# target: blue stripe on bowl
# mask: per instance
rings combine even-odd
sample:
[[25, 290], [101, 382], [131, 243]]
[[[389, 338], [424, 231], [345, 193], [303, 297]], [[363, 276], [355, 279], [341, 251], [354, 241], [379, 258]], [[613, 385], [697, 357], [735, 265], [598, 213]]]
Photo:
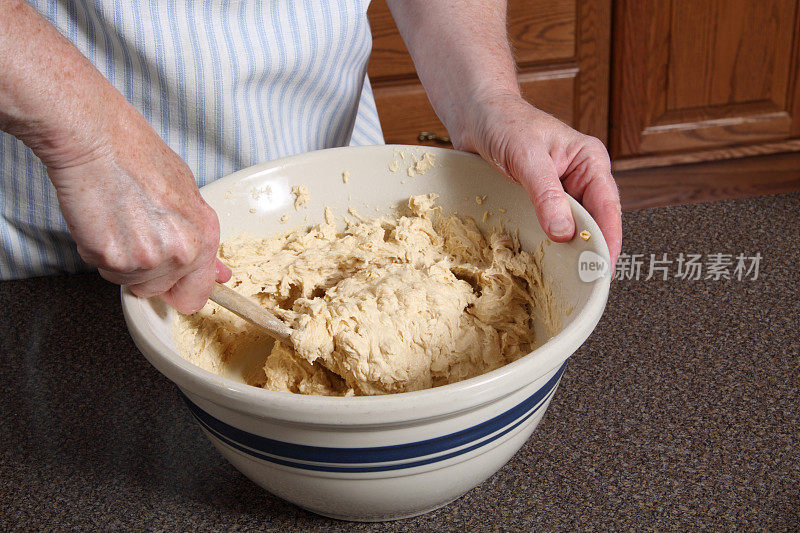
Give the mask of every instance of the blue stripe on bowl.
[[545, 403], [543, 402], [520, 420], [500, 433], [471, 446], [450, 453], [412, 462], [396, 464], [390, 464], [371, 466], [339, 466], [316, 464], [299, 463], [264, 454], [248, 448], [228, 439], [207, 426], [196, 416], [197, 421], [214, 436], [232, 447], [258, 459], [290, 467], [307, 470], [343, 473], [360, 473], [390, 471], [415, 467], [442, 461], [470, 452], [487, 444], [499, 438], [513, 430], [532, 416]]
[[[436, 438], [399, 445], [357, 448], [341, 448], [312, 446], [283, 442], [253, 434], [232, 426], [214, 417], [182, 395], [191, 412], [201, 425], [213, 435], [232, 447], [257, 458], [279, 464], [302, 469], [335, 472], [374, 472], [414, 467], [448, 459], [468, 452], [485, 445], [510, 432], [528, 419], [544, 405], [546, 399], [550, 396], [564, 371], [566, 362], [544, 386], [515, 407], [487, 421], [467, 429]], [[366, 463], [394, 462], [449, 452], [451, 453], [399, 464], [363, 466]], [[307, 461], [321, 463], [333, 463], [328, 465], [306, 464], [298, 461]]]
[[517, 419], [541, 401], [556, 385], [566, 366], [562, 365], [546, 384], [529, 397], [513, 408], [487, 421], [467, 429], [440, 437], [421, 441], [398, 445], [363, 448], [342, 448], [311, 446], [283, 442], [252, 434], [221, 421], [204, 411], [184, 396], [184, 398], [192, 411], [206, 426], [234, 441], [253, 449], [290, 459], [332, 463], [371, 463], [403, 460], [443, 452], [475, 441], [501, 429]]

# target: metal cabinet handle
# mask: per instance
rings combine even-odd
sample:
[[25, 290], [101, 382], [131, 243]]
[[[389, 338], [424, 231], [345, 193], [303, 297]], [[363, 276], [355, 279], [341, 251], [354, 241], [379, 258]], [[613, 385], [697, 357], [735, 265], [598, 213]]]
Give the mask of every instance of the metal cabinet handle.
[[418, 140], [422, 142], [427, 141], [432, 141], [441, 144], [450, 144], [451, 140], [449, 136], [440, 136], [433, 132], [421, 131], [418, 136]]

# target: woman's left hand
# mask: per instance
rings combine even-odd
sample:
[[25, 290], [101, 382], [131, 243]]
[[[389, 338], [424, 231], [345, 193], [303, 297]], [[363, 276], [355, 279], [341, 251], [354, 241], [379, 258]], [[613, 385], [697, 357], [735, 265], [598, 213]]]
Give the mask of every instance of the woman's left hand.
[[460, 131], [450, 132], [455, 148], [476, 153], [497, 167], [508, 177], [523, 186], [534, 205], [539, 222], [553, 241], [564, 242], [574, 237], [575, 225], [566, 195], [570, 195], [581, 203], [597, 222], [608, 244], [612, 268], [620, 252], [622, 237], [620, 200], [617, 187], [611, 173], [609, 156], [602, 142], [596, 138], [582, 134], [550, 115], [536, 108], [516, 94], [501, 94], [482, 99], [474, 106], [468, 106], [470, 117], [462, 120]]

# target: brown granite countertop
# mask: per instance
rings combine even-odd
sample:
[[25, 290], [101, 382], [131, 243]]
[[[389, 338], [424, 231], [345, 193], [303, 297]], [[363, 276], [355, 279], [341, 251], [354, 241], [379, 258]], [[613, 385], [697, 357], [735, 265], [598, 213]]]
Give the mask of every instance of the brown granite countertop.
[[[800, 194], [791, 194], [625, 213], [625, 252], [646, 254], [641, 279], [614, 281], [605, 316], [586, 344], [573, 356], [544, 420], [527, 444], [499, 473], [449, 506], [419, 518], [383, 524], [349, 524], [315, 516], [260, 490], [219, 456], [190, 417], [175, 387], [148, 364], [131, 342], [121, 316], [118, 289], [91, 274], [0, 283], [0, 303], [4, 311], [0, 337], [0, 529], [20, 529], [289, 530], [421, 531], [430, 530], [718, 529], [797, 530], [800, 526], [800, 327]], [[679, 253], [762, 255], [757, 280], [645, 280], [651, 253], [675, 260]]]

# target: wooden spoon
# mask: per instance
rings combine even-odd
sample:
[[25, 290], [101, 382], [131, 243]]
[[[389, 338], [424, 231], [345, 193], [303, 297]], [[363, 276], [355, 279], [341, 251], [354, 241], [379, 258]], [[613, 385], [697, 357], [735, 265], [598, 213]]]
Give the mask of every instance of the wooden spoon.
[[210, 296], [211, 300], [242, 318], [260, 327], [272, 336], [289, 347], [294, 347], [290, 336], [293, 330], [284, 322], [269, 311], [243, 295], [216, 281]]

